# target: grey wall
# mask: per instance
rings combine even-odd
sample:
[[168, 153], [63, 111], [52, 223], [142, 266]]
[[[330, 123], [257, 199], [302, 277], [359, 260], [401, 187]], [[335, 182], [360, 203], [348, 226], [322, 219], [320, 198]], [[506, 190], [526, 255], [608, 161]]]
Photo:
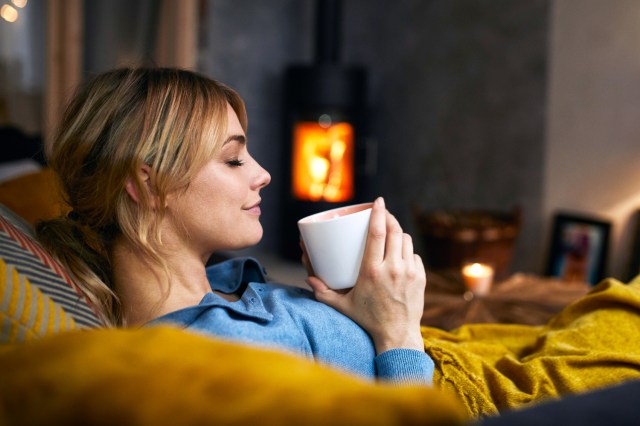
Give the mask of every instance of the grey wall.
[[[370, 74], [369, 101], [372, 109], [373, 131], [379, 145], [380, 159], [377, 180], [380, 193], [408, 231], [414, 231], [410, 210], [413, 203], [429, 209], [446, 208], [491, 208], [507, 210], [516, 205], [523, 206], [525, 221], [516, 252], [514, 269], [539, 272], [542, 249], [542, 189], [544, 150], [544, 121], [549, 0], [406, 0], [399, 2], [388, 0], [344, 0], [342, 61], [367, 66]], [[249, 136], [252, 153], [273, 174], [272, 186], [265, 191], [264, 212], [265, 237], [260, 249], [277, 248], [280, 184], [285, 169], [280, 152], [285, 142], [280, 132], [282, 70], [290, 63], [312, 61], [313, 2], [309, 0], [214, 0], [207, 2], [201, 36], [199, 69], [235, 87], [247, 100], [250, 122]]]
[[613, 228], [607, 274], [626, 280], [640, 271], [629, 271], [633, 241], [636, 236], [637, 219], [633, 215], [640, 207], [640, 119], [640, 27], [637, 22], [640, 15], [640, 2], [624, 0], [602, 2], [598, 0], [555, 0], [553, 10], [552, 48], [550, 54], [549, 95], [546, 172], [545, 177], [545, 208], [550, 216], [557, 209], [582, 212], [589, 212], [612, 222]]

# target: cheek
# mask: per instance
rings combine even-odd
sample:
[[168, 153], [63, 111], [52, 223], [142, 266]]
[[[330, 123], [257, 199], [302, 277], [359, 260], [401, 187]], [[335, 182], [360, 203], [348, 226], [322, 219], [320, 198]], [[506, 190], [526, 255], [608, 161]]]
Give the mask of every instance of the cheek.
[[218, 181], [201, 189], [198, 194], [198, 199], [193, 201], [199, 204], [199, 208], [203, 215], [211, 216], [230, 215], [235, 216], [237, 213], [237, 209], [241, 207], [245, 196], [245, 190], [235, 182], [231, 181], [218, 180]]
[[236, 170], [208, 170], [208, 173], [201, 175], [191, 183], [189, 190], [189, 195], [186, 207], [207, 217], [225, 215], [231, 212], [235, 214], [242, 205], [246, 201], [247, 193], [249, 189], [244, 176]]
[[239, 200], [243, 200], [246, 195], [248, 190], [248, 186], [243, 176], [239, 175], [235, 175], [231, 176], [225, 176], [214, 181], [208, 189], [222, 202], [236, 202]]

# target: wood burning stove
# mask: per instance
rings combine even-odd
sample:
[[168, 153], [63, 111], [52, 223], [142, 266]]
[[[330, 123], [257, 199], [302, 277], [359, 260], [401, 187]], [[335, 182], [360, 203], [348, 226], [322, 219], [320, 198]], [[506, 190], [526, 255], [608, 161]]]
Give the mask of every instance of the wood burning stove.
[[284, 110], [285, 164], [287, 171], [284, 181], [281, 250], [283, 257], [295, 259], [300, 258], [299, 237], [296, 222], [302, 217], [327, 209], [370, 200], [371, 158], [370, 146], [366, 139], [366, 72], [362, 67], [341, 65], [339, 61], [340, 1], [318, 0], [316, 12], [316, 53], [315, 63], [308, 65], [294, 65], [286, 69], [284, 82], [285, 100]]

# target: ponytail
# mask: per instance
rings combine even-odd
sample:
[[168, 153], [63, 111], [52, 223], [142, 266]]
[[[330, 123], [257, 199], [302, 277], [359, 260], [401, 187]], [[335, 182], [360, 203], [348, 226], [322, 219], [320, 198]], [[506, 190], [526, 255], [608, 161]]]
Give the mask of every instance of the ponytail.
[[65, 265], [82, 291], [96, 309], [100, 318], [107, 326], [124, 326], [119, 299], [111, 288], [112, 279], [109, 258], [105, 242], [110, 241], [109, 235], [100, 235], [89, 227], [79, 222], [72, 211], [68, 216], [39, 223], [36, 227], [37, 236], [42, 245], [64, 265]]

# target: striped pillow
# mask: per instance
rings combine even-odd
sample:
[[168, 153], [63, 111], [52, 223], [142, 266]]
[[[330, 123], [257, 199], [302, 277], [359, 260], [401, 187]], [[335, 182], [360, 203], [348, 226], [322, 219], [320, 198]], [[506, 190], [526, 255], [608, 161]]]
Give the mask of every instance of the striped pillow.
[[[26, 233], [22, 226], [20, 230], [12, 223], [10, 214], [5, 214], [6, 207], [0, 206], [0, 258], [5, 264], [5, 273], [0, 274], [0, 308], [5, 321], [10, 317], [19, 322], [23, 315], [31, 315], [30, 313], [5, 311], [5, 305], [10, 305], [8, 301], [21, 297], [14, 292], [24, 291], [24, 294], [30, 294], [26, 287], [36, 287], [45, 299], [49, 299], [56, 305], [73, 318], [75, 326], [81, 328], [90, 328], [97, 327], [102, 325], [91, 305], [64, 269], [61, 264], [49, 255], [38, 242]], [[0, 340], [9, 341], [5, 328], [6, 324], [2, 324]], [[56, 326], [47, 326], [43, 329], [55, 331]], [[62, 322], [58, 329], [65, 329], [66, 322]], [[37, 336], [41, 333], [32, 330]]]
[[71, 316], [67, 314], [61, 306], [53, 301], [50, 297], [42, 293], [38, 287], [32, 285], [27, 277], [19, 273], [14, 266], [5, 264], [4, 260], [0, 259], [0, 344], [20, 342], [65, 330], [71, 330], [77, 328], [75, 322]]

